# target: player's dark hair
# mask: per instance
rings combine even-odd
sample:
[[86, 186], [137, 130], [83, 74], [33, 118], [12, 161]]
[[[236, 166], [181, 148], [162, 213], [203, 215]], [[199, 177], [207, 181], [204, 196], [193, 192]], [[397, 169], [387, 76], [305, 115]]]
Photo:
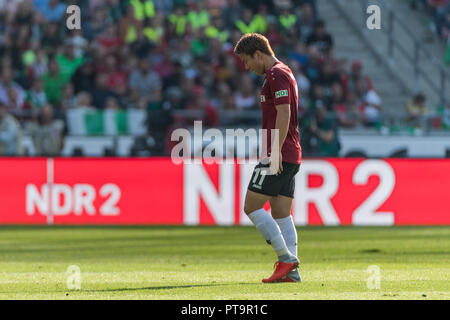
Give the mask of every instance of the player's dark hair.
[[251, 56], [258, 50], [265, 54], [272, 56], [274, 55], [274, 53], [267, 38], [260, 34], [256, 33], [249, 33], [242, 36], [235, 46], [234, 51], [237, 54], [245, 54]]

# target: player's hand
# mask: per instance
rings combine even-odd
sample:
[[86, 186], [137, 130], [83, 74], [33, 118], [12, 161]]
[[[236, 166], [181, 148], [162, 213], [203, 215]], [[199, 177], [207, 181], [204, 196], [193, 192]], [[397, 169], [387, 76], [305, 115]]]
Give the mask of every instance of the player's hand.
[[[281, 152], [277, 152], [279, 153], [272, 153], [270, 157], [270, 173], [275, 175], [279, 175], [283, 171], [282, 160], [282, 156]], [[274, 158], [278, 155], [278, 159]]]
[[283, 170], [282, 159], [282, 155], [280, 150], [279, 155], [279, 166], [278, 170], [277, 175], [281, 174]]

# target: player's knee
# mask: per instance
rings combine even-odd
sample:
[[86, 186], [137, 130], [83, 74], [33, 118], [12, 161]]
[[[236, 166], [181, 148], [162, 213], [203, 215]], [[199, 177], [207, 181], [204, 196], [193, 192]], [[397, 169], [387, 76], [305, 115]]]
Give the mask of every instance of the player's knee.
[[257, 210], [259, 209], [254, 207], [254, 206], [247, 204], [245, 204], [244, 207], [244, 211], [246, 215], [248, 215]]

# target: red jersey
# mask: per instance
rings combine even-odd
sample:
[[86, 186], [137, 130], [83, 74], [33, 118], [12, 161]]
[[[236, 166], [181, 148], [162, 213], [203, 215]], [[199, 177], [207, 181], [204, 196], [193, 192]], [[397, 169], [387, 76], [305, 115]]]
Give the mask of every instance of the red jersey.
[[295, 164], [301, 164], [301, 150], [298, 126], [298, 87], [294, 75], [288, 66], [278, 60], [272, 68], [266, 71], [266, 75], [261, 93], [262, 117], [262, 128], [267, 130], [267, 143], [268, 155], [270, 155], [271, 149], [271, 129], [275, 129], [277, 111], [275, 105], [290, 104], [290, 119], [288, 132], [282, 148], [282, 161]]

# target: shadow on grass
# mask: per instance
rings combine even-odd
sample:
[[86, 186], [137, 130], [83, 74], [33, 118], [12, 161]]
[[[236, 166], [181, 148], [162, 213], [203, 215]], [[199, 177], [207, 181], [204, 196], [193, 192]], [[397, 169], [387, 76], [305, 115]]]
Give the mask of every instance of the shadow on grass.
[[[184, 285], [162, 286], [147, 287], [129, 288], [117, 288], [103, 289], [93, 290], [95, 289], [87, 290], [82, 289], [80, 290], [40, 290], [35, 293], [59, 293], [68, 295], [68, 293], [72, 294], [81, 293], [108, 292], [116, 292], [139, 291], [161, 290], [184, 289], [192, 288], [209, 287], [231, 286], [240, 285], [261, 285], [258, 283], [213, 283], [211, 284], [200, 284]], [[5, 292], [0, 292], [0, 294], [16, 294], [16, 291], [7, 291]]]
[[261, 285], [258, 283], [214, 283], [210, 284], [200, 284], [184, 285], [162, 286], [149, 287], [131, 288], [113, 288], [109, 289], [89, 290], [82, 290], [82, 292], [121, 292], [129, 291], [152, 290], [161, 290], [182, 289], [193, 288], [208, 287], [231, 286], [235, 286], [236, 284], [241, 285]]

